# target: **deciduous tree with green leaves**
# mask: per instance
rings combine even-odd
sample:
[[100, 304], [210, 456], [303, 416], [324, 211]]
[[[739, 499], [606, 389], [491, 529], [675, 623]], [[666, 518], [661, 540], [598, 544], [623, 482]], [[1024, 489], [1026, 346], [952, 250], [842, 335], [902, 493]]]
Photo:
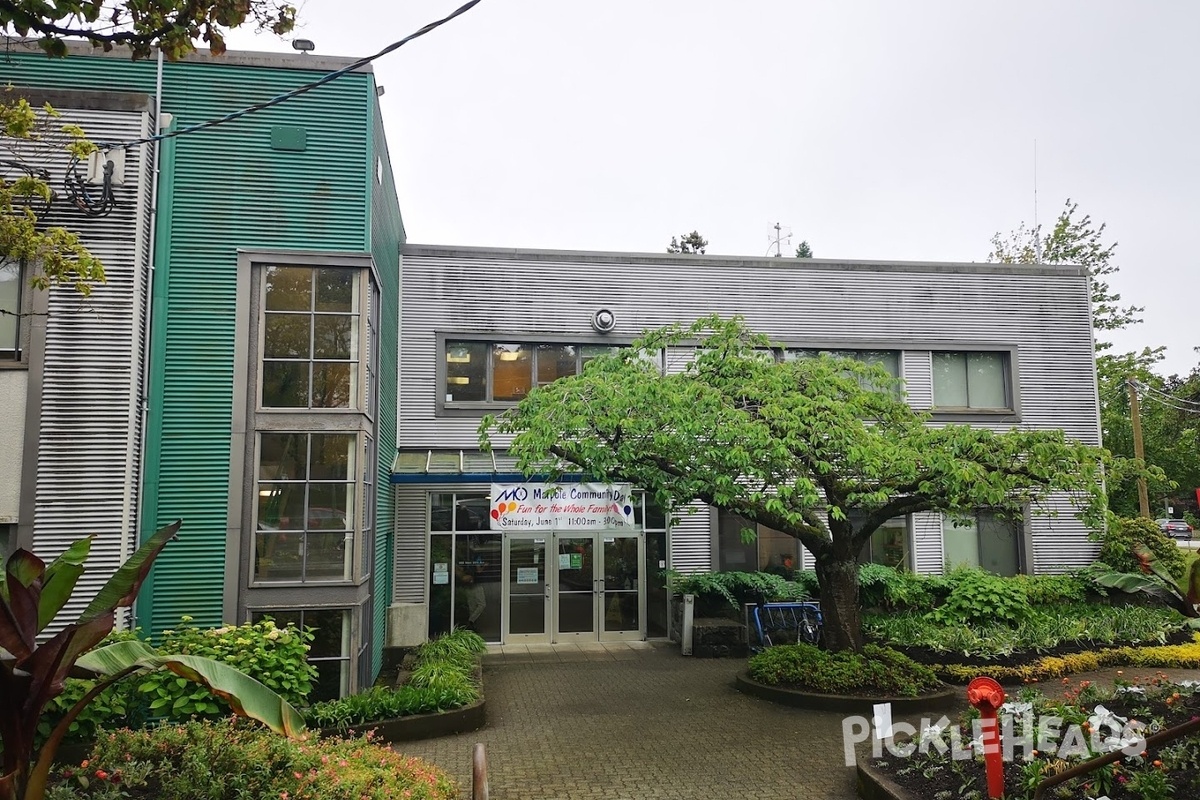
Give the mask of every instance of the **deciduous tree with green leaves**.
[[[630, 482], [677, 508], [695, 499], [793, 536], [814, 556], [825, 618], [825, 641], [832, 650], [861, 649], [863, 642], [857, 577], [860, 553], [873, 532], [893, 517], [930, 510], [963, 516], [983, 507], [1017, 516], [1027, 507], [1044, 508], [1050, 496], [1066, 497], [1092, 525], [1102, 518], [1105, 499], [1101, 481], [1105, 452], [1067, 439], [1062, 431], [1013, 430], [1002, 433], [960, 425], [928, 426], [928, 417], [906, 404], [899, 383], [880, 367], [828, 356], [783, 360], [767, 337], [751, 332], [741, 320], [706, 317], [691, 325], [674, 325], [643, 335], [633, 346], [591, 361], [582, 373], [533, 390], [516, 407], [480, 423], [480, 445], [490, 449], [494, 436], [513, 435], [510, 448], [524, 474], [557, 477], [574, 470], [589, 478]], [[665, 348], [694, 348], [694, 357], [681, 372], [663, 375], [653, 356]]]
[[682, 235], [681, 237], [672, 237], [671, 241], [666, 251], [668, 254], [704, 254], [708, 243], [697, 231], [693, 230], [691, 233]]
[[284, 35], [294, 28], [296, 11], [292, 5], [274, 0], [116, 0], [61, 0], [51, 3], [40, 0], [0, 0], [0, 30], [39, 37], [39, 45], [50, 56], [63, 56], [67, 54], [66, 38], [80, 38], [106, 51], [126, 46], [134, 58], [148, 57], [156, 46], [161, 47], [166, 58], [175, 60], [195, 51], [195, 40], [204, 40], [215, 55], [225, 52], [224, 36], [231, 30], [252, 21], [259, 31], [268, 30], [277, 35]]

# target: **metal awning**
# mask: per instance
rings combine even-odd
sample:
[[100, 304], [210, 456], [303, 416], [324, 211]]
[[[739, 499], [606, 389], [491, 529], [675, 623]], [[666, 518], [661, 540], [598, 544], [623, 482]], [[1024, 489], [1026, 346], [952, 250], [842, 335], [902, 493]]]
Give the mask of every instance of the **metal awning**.
[[391, 470], [391, 483], [466, 483], [489, 482], [518, 482], [526, 480], [524, 475], [517, 470], [515, 458], [504, 452], [472, 450], [426, 449], [399, 449]]

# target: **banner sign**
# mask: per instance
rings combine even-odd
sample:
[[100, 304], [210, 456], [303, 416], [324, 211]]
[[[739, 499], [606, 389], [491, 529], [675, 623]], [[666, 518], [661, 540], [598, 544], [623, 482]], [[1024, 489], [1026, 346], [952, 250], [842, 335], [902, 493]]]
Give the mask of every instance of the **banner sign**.
[[589, 483], [567, 484], [525, 483], [521, 484], [492, 484], [490, 502], [490, 530], [603, 530], [630, 527], [634, 524], [631, 488], [629, 484], [607, 484]]

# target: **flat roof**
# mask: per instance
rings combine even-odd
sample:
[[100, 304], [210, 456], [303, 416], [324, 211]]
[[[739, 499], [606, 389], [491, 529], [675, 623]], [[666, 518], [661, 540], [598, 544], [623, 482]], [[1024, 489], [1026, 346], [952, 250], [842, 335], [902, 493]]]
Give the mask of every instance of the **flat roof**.
[[568, 250], [481, 247], [417, 244], [408, 243], [401, 248], [402, 255], [413, 257], [433, 257], [490, 260], [565, 262], [607, 264], [618, 263], [627, 264], [695, 267], [705, 265], [724, 267], [744, 267], [823, 271], [882, 271], [936, 273], [971, 273], [978, 274], [1084, 276], [1088, 274], [1085, 267], [1077, 265], [1043, 264], [1010, 264], [983, 262], [944, 262], [832, 259], [824, 258], [800, 259], [792, 257], [760, 257], [729, 255], [706, 255]]
[[[215, 56], [201, 44], [196, 51], [177, 61], [165, 64], [195, 63], [218, 66], [238, 66], [330, 72], [342, 69], [370, 53], [354, 57], [297, 53], [227, 50], [223, 55]], [[86, 57], [107, 58], [129, 61], [133, 60], [128, 49], [116, 46], [108, 53], [84, 40], [69, 38], [66, 42], [68, 58]], [[38, 54], [45, 56], [38, 44], [39, 38], [28, 37], [24, 39], [13, 38], [8, 40], [10, 48]], [[372, 66], [367, 64], [352, 71], [366, 73], [373, 72]], [[144, 63], [155, 64], [155, 57], [138, 60]]]

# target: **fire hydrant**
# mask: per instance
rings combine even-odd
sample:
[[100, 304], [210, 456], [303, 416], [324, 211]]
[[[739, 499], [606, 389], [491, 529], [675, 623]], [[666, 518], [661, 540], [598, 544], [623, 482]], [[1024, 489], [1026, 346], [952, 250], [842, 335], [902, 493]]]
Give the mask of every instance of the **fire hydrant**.
[[996, 800], [1004, 796], [1003, 760], [1001, 750], [997, 715], [998, 710], [1005, 700], [1005, 693], [999, 683], [988, 677], [977, 677], [971, 681], [967, 688], [967, 697], [970, 704], [980, 711], [981, 719], [982, 742], [984, 751], [989, 798]]

